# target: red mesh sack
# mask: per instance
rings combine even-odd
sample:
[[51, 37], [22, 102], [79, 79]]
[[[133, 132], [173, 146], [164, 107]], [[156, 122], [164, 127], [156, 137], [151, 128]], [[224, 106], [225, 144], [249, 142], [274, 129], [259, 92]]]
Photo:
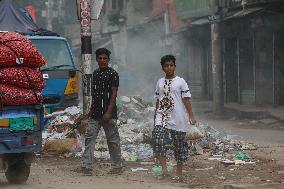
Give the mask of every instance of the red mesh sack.
[[41, 72], [31, 68], [25, 67], [11, 67], [7, 68], [0, 68], [0, 83], [5, 84], [11, 85], [22, 88], [33, 89], [39, 91], [41, 91], [44, 87], [45, 86], [45, 82], [42, 76]]
[[32, 89], [26, 89], [18, 88], [13, 86], [0, 84], [0, 104], [3, 105], [32, 105], [37, 104], [42, 102], [42, 97], [40, 92], [31, 90]]
[[33, 45], [31, 41], [26, 38], [26, 37], [15, 32], [4, 32], [0, 33], [0, 67], [9, 67], [16, 66], [20, 64], [24, 66], [34, 68], [38, 68], [46, 64], [46, 60], [44, 58], [34, 45]]

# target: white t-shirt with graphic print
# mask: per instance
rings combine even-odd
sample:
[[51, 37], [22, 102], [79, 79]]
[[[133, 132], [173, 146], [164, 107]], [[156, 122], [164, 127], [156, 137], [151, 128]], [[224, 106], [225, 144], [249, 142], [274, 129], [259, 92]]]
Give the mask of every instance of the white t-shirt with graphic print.
[[163, 78], [159, 79], [156, 86], [155, 95], [155, 99], [159, 100], [159, 105], [156, 111], [155, 125], [160, 125], [169, 129], [175, 130], [177, 131], [188, 132], [189, 128], [188, 123], [189, 121], [188, 114], [184, 105], [182, 99], [186, 97], [191, 97], [191, 92], [190, 94], [189, 88], [186, 82], [183, 78], [177, 76], [172, 79], [167, 79]]

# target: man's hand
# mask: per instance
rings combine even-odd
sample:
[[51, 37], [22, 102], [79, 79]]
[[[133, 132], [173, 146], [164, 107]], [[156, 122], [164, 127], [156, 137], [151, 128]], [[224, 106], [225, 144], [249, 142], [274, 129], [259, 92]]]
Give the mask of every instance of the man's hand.
[[191, 125], [195, 125], [197, 122], [194, 116], [189, 116], [189, 120]]
[[192, 108], [191, 103], [189, 99], [189, 97], [186, 97], [182, 99], [182, 100], [187, 111], [189, 117], [189, 121], [191, 125], [195, 125], [197, 121], [196, 120], [192, 111]]
[[91, 110], [87, 113], [86, 117], [87, 115], [87, 118], [89, 118], [93, 116], [93, 114]]
[[103, 115], [103, 119], [104, 125], [107, 125], [110, 120], [112, 116], [112, 114], [111, 113], [107, 113], [107, 112]]
[[107, 110], [104, 114], [103, 117], [103, 122], [104, 126], [107, 126], [109, 122], [112, 117], [112, 112], [115, 106], [116, 102], [117, 92], [118, 88], [116, 87], [112, 87], [111, 90], [112, 90], [112, 94], [110, 100]]

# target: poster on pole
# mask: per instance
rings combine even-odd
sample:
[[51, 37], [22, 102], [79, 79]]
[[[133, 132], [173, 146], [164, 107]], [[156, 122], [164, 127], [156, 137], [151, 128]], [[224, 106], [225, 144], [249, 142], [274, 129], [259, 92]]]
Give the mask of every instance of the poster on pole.
[[90, 0], [80, 0], [80, 16], [81, 32], [81, 36], [91, 36], [91, 5]]
[[93, 0], [92, 3], [92, 19], [98, 20], [102, 9], [103, 8], [104, 0]]

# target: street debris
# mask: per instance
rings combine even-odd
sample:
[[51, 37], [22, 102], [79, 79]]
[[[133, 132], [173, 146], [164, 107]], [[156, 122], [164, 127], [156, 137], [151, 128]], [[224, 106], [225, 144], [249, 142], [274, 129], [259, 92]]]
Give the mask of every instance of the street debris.
[[212, 170], [214, 168], [212, 167], [208, 167], [210, 168], [206, 168], [194, 169], [197, 171], [205, 171]]
[[189, 128], [190, 128], [188, 132], [186, 133], [186, 137], [184, 137], [188, 140], [197, 140], [203, 137], [204, 137], [204, 136], [199, 125], [200, 124], [192, 125], [189, 124]]
[[[157, 165], [153, 167], [152, 168], [152, 172], [156, 174], [157, 175], [163, 174], [162, 173], [162, 166], [158, 165]], [[171, 171], [172, 173], [174, 169], [173, 165], [167, 165], [167, 169], [170, 174]]]
[[[158, 165], [154, 163], [153, 152], [151, 145], [151, 133], [153, 129], [153, 122], [154, 108], [152, 104], [144, 102], [141, 98], [136, 96], [132, 97], [125, 96], [117, 97], [118, 113], [119, 120], [117, 120], [121, 141], [122, 156], [125, 161], [134, 162], [140, 162], [143, 167], [147, 165], [154, 165], [151, 172], [158, 173], [160, 169]], [[251, 150], [256, 150], [257, 146], [253, 144], [240, 141], [236, 141], [230, 136], [223, 132], [218, 131], [211, 126], [201, 122], [196, 126], [192, 127], [192, 133], [198, 133], [188, 137], [191, 156], [200, 155], [206, 155], [208, 160], [219, 161], [226, 166], [231, 165], [240, 165], [253, 164], [257, 162], [248, 152]], [[75, 156], [79, 158], [84, 150], [84, 132], [87, 122], [82, 114], [82, 110], [77, 107], [69, 107], [64, 110], [45, 115], [46, 129], [43, 136], [44, 140], [43, 144], [45, 153], [57, 153], [66, 157]], [[97, 138], [94, 155], [96, 159], [106, 160], [110, 159], [106, 138], [103, 132], [100, 132]], [[167, 155], [168, 160], [174, 160], [174, 152], [171, 143], [171, 138], [169, 136], [166, 147], [168, 148]], [[213, 167], [196, 169], [197, 171], [214, 169]], [[133, 172], [143, 170], [138, 168], [133, 168]], [[172, 167], [176, 163], [172, 163]]]
[[130, 168], [132, 172], [144, 171], [148, 171], [148, 169], [140, 167], [138, 168]]
[[80, 135], [76, 129], [74, 125], [76, 119], [80, 117], [81, 111], [78, 107], [67, 107], [64, 111], [60, 111], [45, 115], [45, 130], [43, 133], [43, 151], [47, 153], [53, 153], [58, 154], [71, 153], [80, 152], [82, 149], [82, 140]]

